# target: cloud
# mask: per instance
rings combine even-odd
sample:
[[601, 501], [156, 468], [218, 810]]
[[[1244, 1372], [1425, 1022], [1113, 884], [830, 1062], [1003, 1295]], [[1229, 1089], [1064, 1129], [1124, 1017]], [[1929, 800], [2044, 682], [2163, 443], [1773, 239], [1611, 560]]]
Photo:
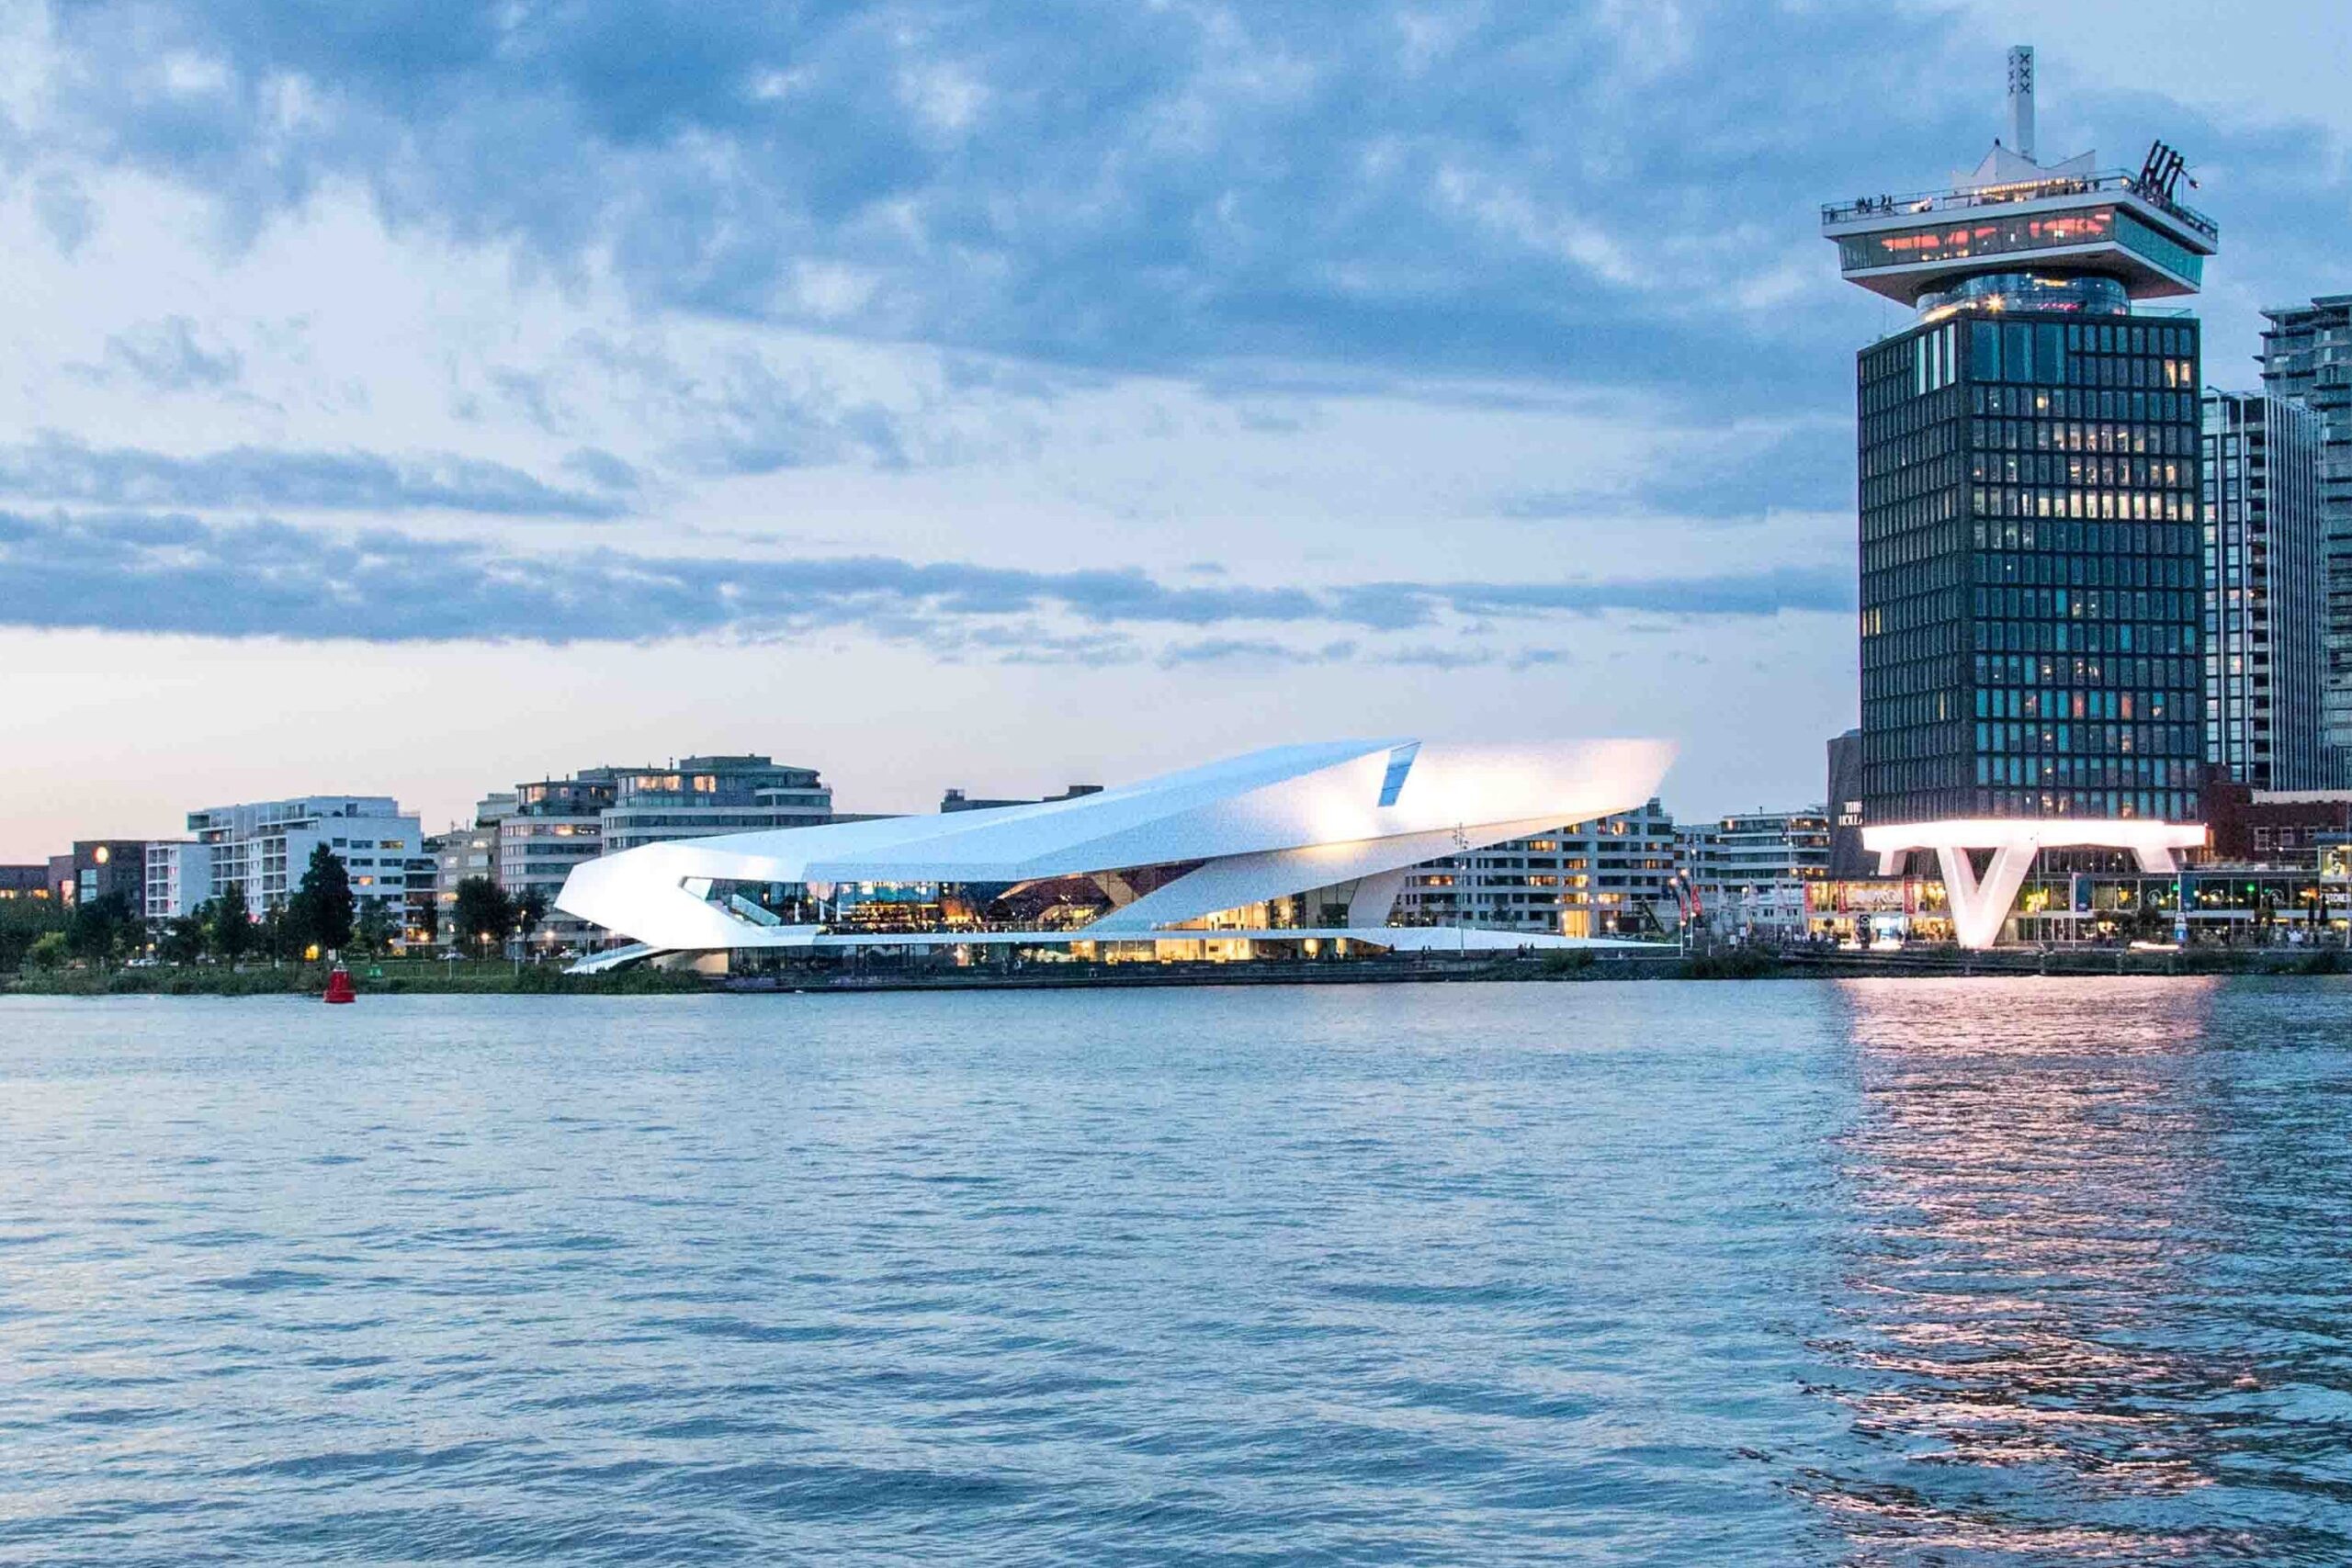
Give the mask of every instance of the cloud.
[[1724, 522], [1753, 522], [1775, 509], [1850, 513], [1854, 501], [1854, 439], [1850, 417], [1830, 416], [1767, 424], [1662, 431], [1664, 437], [1651, 459], [1617, 483], [1583, 488], [1510, 491], [1495, 499], [1496, 514], [1521, 521], [1555, 521], [1602, 515], [1634, 515]]
[[101, 364], [86, 368], [97, 380], [129, 379], [155, 391], [218, 390], [234, 386], [243, 375], [243, 356], [232, 347], [208, 348], [201, 343], [196, 323], [184, 315], [142, 323], [108, 337]]
[[[1249, 388], [1383, 389], [1425, 399], [1466, 383], [1658, 400], [1662, 423], [1848, 414], [1852, 350], [1885, 312], [1840, 283], [1813, 219], [1822, 198], [1937, 181], [1991, 141], [2000, 59], [1956, 9], [1836, 0], [1767, 9], [1732, 0], [1474, 8], [1442, 22], [1385, 6], [1217, 6], [789, 5], [499, 7], [430, 3], [322, 17], [297, 0], [94, 0], [58, 9], [40, 41], [47, 82], [17, 132], [29, 156], [105, 176], [132, 169], [209, 202], [232, 243], [359, 192], [396, 236], [482, 247], [527, 276], [618, 291], [640, 322], [680, 314], [922, 349], [956, 373], [1174, 373], [1230, 392], [1242, 427], [1272, 435], [1302, 415], [1246, 396]], [[2267, 124], [2227, 122], [2144, 92], [2103, 94], [2075, 73], [2051, 109], [2127, 142], [2159, 130], [2193, 150], [2237, 241], [2217, 268], [2215, 341], [2253, 344], [2251, 302], [2319, 291], [2346, 240], [2352, 171], [2336, 139], [2274, 103]], [[768, 475], [839, 463], [894, 469], [939, 462], [943, 407], [904, 408], [805, 370], [721, 352], [643, 370], [694, 433], [645, 456], [686, 476]], [[1851, 505], [1848, 444], [1802, 421], [1776, 444], [1592, 489], [1533, 485], [1495, 498], [1502, 516], [1676, 515], [1729, 520]], [[601, 439], [585, 362], [482, 368], [461, 407], [494, 400], [567, 441]], [[78, 245], [94, 217], [52, 230]], [[57, 201], [88, 203], [68, 175]]]
[[[1841, 389], [1856, 315], [1806, 308], [1838, 289], [1810, 217], [1817, 201], [1888, 179], [1928, 183], [1990, 141], [1999, 61], [1951, 13], [1838, 0], [1766, 12], [1740, 0], [1690, 0], [1665, 19], [1612, 0], [1468, 15], [1436, 36], [1382, 5], [1100, 6], [1063, 0], [962, 7], [765, 4], [536, 7], [418, 4], [325, 18], [296, 0], [192, 0], [167, 8], [100, 0], [59, 10], [52, 43], [70, 87], [31, 132], [44, 147], [159, 175], [211, 197], [232, 233], [254, 233], [331, 187], [363, 189], [391, 226], [505, 247], [565, 277], [607, 272], [645, 306], [1075, 365], [1199, 373], [1235, 363], [1320, 363], [1365, 373], [1519, 375], [1559, 383], [1685, 387], [1696, 400], [1769, 395], [1799, 377], [1823, 396]], [[806, 440], [788, 428], [744, 455], [805, 461]], [[2299, 173], [2344, 188], [2316, 147], [2293, 160]], [[1858, 166], [1853, 126], [1872, 128], [1866, 166]]]
[[[49, 431], [31, 443], [0, 447], [0, 494], [107, 507], [272, 508], [383, 513], [441, 510], [503, 516], [548, 516], [602, 521], [626, 514], [628, 503], [614, 494], [555, 487], [506, 464], [444, 453], [396, 458], [368, 452], [281, 450], [247, 446], [185, 457], [136, 448], [102, 448]], [[609, 478], [628, 467], [606, 454], [585, 459]]]
[[1451, 583], [1433, 592], [1458, 612], [1470, 615], [1594, 615], [1616, 611], [1646, 611], [1689, 617], [1770, 615], [1784, 612], [1844, 613], [1857, 602], [1856, 575], [1850, 567], [1778, 567], [1719, 576], [1629, 579], [1595, 582]]
[[70, 174], [54, 171], [40, 177], [34, 186], [33, 197], [35, 214], [62, 254], [70, 258], [74, 255], [96, 227], [96, 212], [79, 181]]
[[[1380, 649], [1329, 639], [1329, 627], [1364, 633], [1495, 615], [1521, 618], [1637, 611], [1694, 618], [1847, 609], [1851, 584], [1791, 569], [1745, 576], [1542, 584], [1389, 582], [1373, 591], [1166, 584], [1137, 570], [1037, 571], [881, 557], [740, 558], [650, 557], [598, 548], [545, 557], [373, 529], [346, 535], [263, 521], [221, 524], [182, 513], [58, 513], [44, 517], [0, 512], [0, 624], [38, 628], [394, 643], [484, 639], [558, 644], [708, 637], [774, 642], [824, 630], [861, 631], [958, 652], [966, 643], [1001, 660], [1092, 656], [1107, 649], [1102, 638], [1152, 628], [1216, 633], [1168, 648], [1170, 664], [1249, 656], [1387, 659], [1423, 662], [1491, 660], [1462, 649]], [[1327, 639], [1306, 646], [1278, 639], [1271, 631], [1320, 629]], [[1540, 650], [1495, 657], [1549, 658]]]

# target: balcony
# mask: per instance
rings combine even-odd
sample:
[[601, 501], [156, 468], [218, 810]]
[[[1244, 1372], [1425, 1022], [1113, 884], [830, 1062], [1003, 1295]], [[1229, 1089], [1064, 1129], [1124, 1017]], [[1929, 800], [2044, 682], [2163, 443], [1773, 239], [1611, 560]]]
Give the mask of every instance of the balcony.
[[2218, 225], [2205, 215], [2142, 186], [2136, 176], [2118, 170], [2076, 178], [2063, 178], [1964, 189], [1857, 198], [1854, 202], [1823, 205], [1821, 211], [1824, 230], [1866, 220], [1962, 211], [2059, 197], [2115, 193], [2128, 195], [2154, 208], [2218, 245]]

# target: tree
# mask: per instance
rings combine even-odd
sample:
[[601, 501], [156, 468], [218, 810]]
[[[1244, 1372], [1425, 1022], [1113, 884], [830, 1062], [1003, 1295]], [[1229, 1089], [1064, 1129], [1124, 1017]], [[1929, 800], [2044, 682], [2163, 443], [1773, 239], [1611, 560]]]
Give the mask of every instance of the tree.
[[48, 897], [20, 897], [0, 899], [0, 970], [14, 970], [25, 962], [29, 947], [46, 933], [62, 933], [70, 920], [70, 912]]
[[117, 892], [83, 902], [74, 909], [66, 935], [68, 948], [74, 956], [102, 964], [115, 957], [125, 945], [136, 922], [126, 895]]
[[486, 953], [514, 928], [514, 911], [505, 893], [493, 882], [486, 878], [471, 877], [461, 880], [456, 888], [455, 922], [457, 935], [461, 942], [471, 943]]
[[206, 943], [205, 928], [200, 909], [197, 915], [174, 918], [159, 923], [155, 942], [158, 957], [166, 963], [182, 965], [195, 964], [202, 955]]
[[424, 947], [429, 949], [438, 938], [441, 921], [438, 897], [436, 894], [428, 897], [414, 910], [414, 926]]
[[526, 889], [513, 902], [514, 929], [526, 946], [534, 933], [544, 920], [548, 910], [548, 901], [542, 890], [535, 887]]
[[252, 914], [242, 883], [230, 882], [220, 895], [209, 902], [206, 922], [214, 952], [224, 961], [232, 964], [254, 949], [255, 939]]
[[40, 935], [29, 944], [25, 956], [26, 965], [40, 969], [51, 969], [61, 966], [69, 955], [69, 945], [66, 933], [62, 931], [50, 931]]
[[313, 848], [298, 889], [285, 908], [284, 935], [296, 951], [313, 943], [325, 953], [339, 950], [351, 943], [354, 931], [354, 902], [348, 873], [342, 860], [323, 842]]
[[371, 956], [380, 955], [390, 945], [395, 933], [392, 921], [382, 900], [369, 899], [360, 908], [353, 928], [352, 943], [356, 950]]
[[288, 902], [272, 902], [265, 908], [254, 926], [260, 950], [275, 965], [281, 961], [299, 954], [308, 939], [298, 936], [288, 914]]

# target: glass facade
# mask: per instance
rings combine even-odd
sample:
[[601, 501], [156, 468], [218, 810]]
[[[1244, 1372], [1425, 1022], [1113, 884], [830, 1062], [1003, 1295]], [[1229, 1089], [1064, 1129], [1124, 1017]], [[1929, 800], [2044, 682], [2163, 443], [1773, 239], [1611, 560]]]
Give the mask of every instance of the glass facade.
[[2071, 315], [1943, 319], [1872, 345], [1859, 355], [1864, 815], [1873, 824], [1973, 817], [2194, 818], [2203, 748], [2200, 700], [2201, 534], [2199, 518], [2199, 326], [2193, 320]]
[[1945, 222], [1847, 236], [1838, 239], [1841, 268], [1848, 273], [1929, 263], [1951, 263], [1957, 267], [1990, 257], [2016, 256], [2095, 245], [2118, 245], [2191, 285], [2200, 284], [2202, 257], [2131, 214], [2110, 205], [2064, 211], [2007, 214], [1982, 209]]
[[1995, 272], [1967, 276], [1945, 288], [1924, 291], [1916, 301], [1922, 316], [1948, 306], [2047, 313], [2129, 314], [2129, 293], [2119, 280], [2094, 274]]
[[2323, 423], [2319, 502], [2324, 555], [2325, 627], [2323, 707], [2324, 741], [2331, 750], [2330, 769], [2338, 785], [2352, 784], [2352, 293], [2316, 298], [2308, 305], [2266, 310], [2261, 377], [2265, 391], [2305, 402]]
[[2096, 243], [2114, 238], [2116, 212], [2112, 207], [2104, 206], [2086, 210], [2030, 215], [1976, 212], [1954, 221], [1839, 239], [1841, 266], [1848, 272], [1926, 262], [1962, 261]]
[[2335, 786], [2338, 760], [2323, 742], [2321, 724], [2324, 660], [2324, 543], [2320, 496], [2323, 424], [2309, 406], [2267, 394], [2210, 391], [2203, 400], [2206, 589], [2204, 631], [2207, 761], [2240, 783], [2259, 790], [2320, 790]]

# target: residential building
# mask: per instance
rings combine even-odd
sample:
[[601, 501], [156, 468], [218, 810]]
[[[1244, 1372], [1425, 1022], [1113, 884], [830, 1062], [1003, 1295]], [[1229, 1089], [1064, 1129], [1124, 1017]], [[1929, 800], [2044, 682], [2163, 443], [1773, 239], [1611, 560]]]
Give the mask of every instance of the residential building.
[[831, 820], [831, 795], [815, 770], [777, 764], [764, 755], [714, 755], [684, 758], [670, 768], [616, 773], [614, 804], [600, 814], [604, 854], [615, 854], [649, 844], [723, 834], [826, 824]]
[[2322, 723], [2325, 743], [2341, 755], [2352, 752], [2352, 293], [2315, 298], [2309, 304], [2265, 310], [2269, 324], [2263, 335], [2262, 378], [2266, 392], [2302, 402], [2313, 410], [2321, 422], [2320, 507], [2325, 555], [2324, 667]]
[[1807, 884], [1827, 876], [1831, 852], [1832, 824], [1825, 807], [1811, 807], [1796, 811], [1758, 811], [1725, 816], [1712, 825], [1685, 829], [1679, 837], [1680, 869], [1713, 931], [1748, 939], [1803, 940], [1808, 928]]
[[143, 915], [150, 922], [189, 917], [210, 897], [212, 846], [192, 840], [150, 841], [145, 850], [143, 879]]
[[1654, 798], [1642, 807], [1412, 866], [1396, 900], [1396, 917], [1400, 923], [1550, 933], [1573, 938], [1656, 938], [1675, 933], [1679, 916], [1675, 885], [1677, 840], [1674, 820]]
[[[1832, 204], [1821, 215], [1848, 281], [1915, 309], [1912, 322], [1857, 354], [1864, 845], [1891, 854], [1931, 851], [1951, 889], [1955, 928], [1969, 944], [1994, 940], [2025, 865], [2046, 845], [2129, 848], [2153, 874], [2189, 841], [2204, 761], [2199, 322], [2156, 302], [2195, 296], [2219, 229], [2177, 198], [2182, 160], [2159, 142], [2136, 175], [2098, 169], [2095, 154], [2043, 164], [2036, 155], [2032, 52], [2011, 52], [2009, 135], [1947, 191]], [[1955, 869], [1969, 850], [2018, 851], [1979, 882]]]
[[26, 865], [0, 865], [0, 899], [32, 898], [48, 898], [51, 895], [48, 865], [44, 863]]
[[119, 894], [134, 915], [143, 908], [146, 842], [142, 840], [75, 840], [68, 853], [50, 858], [46, 881], [51, 897], [63, 904], [71, 906]]
[[2322, 421], [2309, 406], [2270, 394], [2207, 390], [2203, 399], [2205, 726], [2208, 764], [2256, 790], [2310, 790], [2340, 784], [2340, 753], [2325, 744], [2322, 712], [2325, 654], [2325, 542], [2321, 503]]
[[207, 897], [217, 897], [232, 885], [239, 886], [254, 911], [283, 905], [300, 886], [313, 852], [322, 845], [343, 861], [356, 905], [381, 904], [396, 920], [405, 914], [413, 858], [418, 856], [423, 838], [416, 817], [403, 813], [390, 796], [322, 795], [212, 807], [189, 813], [187, 829], [209, 854]]
[[592, 945], [603, 937], [602, 930], [556, 909], [554, 903], [571, 870], [582, 861], [594, 858], [603, 852], [605, 815], [617, 804], [621, 779], [656, 775], [660, 769], [600, 767], [585, 769], [567, 778], [552, 778], [518, 784], [512, 796], [513, 809], [496, 823], [496, 881], [513, 898], [537, 892], [548, 909], [534, 938], [539, 945], [557, 948]]
[[[500, 827], [506, 813], [514, 807], [515, 796], [495, 793], [478, 802], [472, 825], [453, 828], [423, 840], [424, 857], [429, 862], [426, 883], [435, 910], [434, 931], [443, 946], [459, 946], [466, 938], [457, 931], [454, 916], [459, 883], [469, 880], [497, 881]], [[412, 923], [422, 928], [421, 912], [413, 914]]]

